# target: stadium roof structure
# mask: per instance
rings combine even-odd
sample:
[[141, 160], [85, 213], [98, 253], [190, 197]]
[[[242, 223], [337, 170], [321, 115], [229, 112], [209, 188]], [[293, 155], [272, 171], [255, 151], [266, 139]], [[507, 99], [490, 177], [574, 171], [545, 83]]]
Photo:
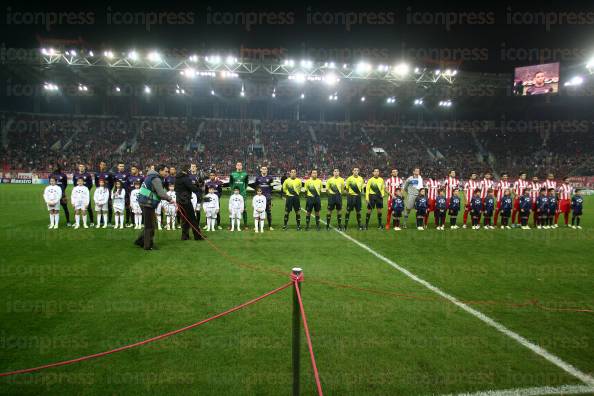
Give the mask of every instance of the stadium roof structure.
[[100, 52], [86, 51], [42, 49], [35, 63], [46, 71], [53, 73], [51, 77], [68, 78], [67, 74], [61, 74], [64, 66], [79, 76], [95, 80], [101, 76], [122, 79], [128, 82], [141, 81], [171, 82], [172, 76], [187, 79], [228, 80], [239, 79], [243, 81], [264, 82], [287, 80], [292, 80], [298, 83], [319, 82], [325, 85], [332, 86], [342, 81], [389, 84], [395, 88], [410, 84], [418, 84], [428, 89], [435, 85], [445, 89], [449, 86], [470, 87], [489, 85], [497, 89], [507, 88], [511, 80], [511, 75], [505, 74], [464, 72], [448, 68], [442, 70], [433, 68], [414, 66], [402, 62], [394, 65], [368, 63], [363, 61], [355, 64], [336, 64], [332, 62], [317, 62], [309, 60], [298, 61], [287, 59], [280, 62], [253, 61], [218, 55], [203, 56], [193, 55], [185, 57], [163, 55], [155, 51], [140, 53], [135, 51], [125, 52], [104, 51]]

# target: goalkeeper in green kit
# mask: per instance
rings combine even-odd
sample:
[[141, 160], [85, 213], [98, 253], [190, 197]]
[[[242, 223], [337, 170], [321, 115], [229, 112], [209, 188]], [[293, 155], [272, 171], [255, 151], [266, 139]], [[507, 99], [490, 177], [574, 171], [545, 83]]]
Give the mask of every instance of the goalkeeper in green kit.
[[[236, 170], [230, 174], [229, 183], [230, 190], [238, 189], [241, 195], [243, 196], [244, 202], [247, 202], [247, 195], [248, 177], [247, 173], [243, 170], [243, 166], [242, 162], [236, 162]], [[246, 230], [250, 227], [247, 226], [247, 205], [244, 205], [244, 209], [242, 214], [243, 220], [244, 225]]]

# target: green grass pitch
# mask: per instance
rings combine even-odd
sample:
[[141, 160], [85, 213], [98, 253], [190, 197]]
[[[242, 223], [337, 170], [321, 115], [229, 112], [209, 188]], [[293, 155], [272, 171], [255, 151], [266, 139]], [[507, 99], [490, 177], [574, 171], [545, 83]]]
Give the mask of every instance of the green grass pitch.
[[[180, 242], [180, 231], [160, 231], [156, 238], [157, 251], [145, 252], [132, 244], [138, 230], [73, 230], [63, 226], [58, 230], [47, 230], [48, 216], [42, 197], [43, 186], [0, 185], [0, 372], [25, 368], [111, 349], [196, 322], [284, 284], [293, 266], [304, 268], [303, 296], [323, 387], [327, 395], [433, 395], [517, 388], [582, 384], [576, 378], [401, 273], [334, 231], [296, 232], [292, 215], [290, 231], [281, 231], [283, 201], [275, 196], [273, 211], [275, 231], [265, 233], [216, 231], [208, 239], [227, 254], [223, 256], [205, 242]], [[350, 236], [589, 375], [594, 374], [594, 314], [573, 309], [594, 309], [594, 199], [586, 198], [582, 230], [474, 230], [418, 231], [412, 227], [402, 232], [348, 230]], [[286, 290], [251, 307], [174, 337], [107, 357], [36, 373], [0, 379], [0, 394], [113, 394], [288, 395], [291, 387], [291, 291]], [[306, 346], [302, 348], [302, 394], [316, 393]], [[223, 223], [228, 224], [226, 199], [221, 203]]]

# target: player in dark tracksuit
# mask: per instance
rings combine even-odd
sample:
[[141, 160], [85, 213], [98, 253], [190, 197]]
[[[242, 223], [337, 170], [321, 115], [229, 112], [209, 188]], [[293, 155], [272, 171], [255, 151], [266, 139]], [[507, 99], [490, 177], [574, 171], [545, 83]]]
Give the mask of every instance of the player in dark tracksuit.
[[268, 175], [268, 169], [265, 165], [260, 168], [261, 174], [258, 176], [256, 176], [255, 180], [251, 187], [255, 189], [260, 188], [263, 194], [266, 198], [266, 216], [269, 229], [272, 230], [271, 206], [272, 198], [272, 185], [274, 180], [272, 176]]
[[530, 191], [531, 191], [530, 187], [527, 187], [524, 192], [524, 195], [521, 196], [519, 201], [521, 225], [523, 229], [529, 229], [528, 223], [528, 219], [530, 215], [532, 208], [532, 200], [530, 196]]
[[481, 190], [477, 188], [474, 190], [474, 194], [470, 201], [470, 207], [472, 219], [472, 225], [473, 229], [480, 229], [480, 224], [479, 224], [482, 211], [483, 211], [483, 203], [480, 194]]
[[[91, 192], [93, 184], [93, 179], [91, 173], [88, 172], [85, 164], [79, 164], [78, 168], [78, 172], [74, 172], [72, 182], [75, 187], [79, 178], [83, 179], [83, 185], [89, 189], [90, 198], [92, 196]], [[92, 207], [89, 201], [89, 205], [86, 211], [89, 213], [90, 225], [92, 228], [94, 221], [94, 217]]]
[[572, 216], [571, 224], [572, 222], [572, 228], [581, 229], [580, 222], [581, 217], [583, 209], [583, 198], [581, 195], [581, 190], [576, 189], [574, 195], [571, 200]]
[[71, 226], [70, 219], [70, 215], [68, 207], [68, 202], [67, 198], [66, 191], [68, 184], [68, 179], [66, 174], [62, 172], [61, 168], [58, 164], [52, 174], [56, 181], [56, 184], [61, 187], [62, 192], [62, 196], [60, 202], [61, 206], [64, 211], [66, 218], [67, 226]]
[[506, 190], [501, 198], [500, 207], [500, 212], [502, 219], [501, 227], [509, 228], [509, 219], [511, 215], [513, 207], [513, 197], [512, 197], [509, 189]]
[[461, 206], [461, 201], [459, 195], [459, 188], [455, 187], [453, 191], [451, 198], [450, 198], [448, 210], [450, 218], [450, 228], [454, 228], [454, 229], [458, 228], [456, 223], [458, 214], [460, 210]]
[[484, 226], [487, 228], [494, 228], [491, 223], [492, 218], [495, 210], [495, 198], [493, 195], [493, 188], [488, 188], [487, 195], [484, 200]]
[[536, 198], [535, 207], [536, 205], [537, 218], [536, 223], [538, 228], [541, 228], [546, 225], [546, 218], [548, 214], [548, 197], [546, 194], [546, 188], [542, 187], [539, 192], [539, 196]]
[[418, 195], [415, 200], [414, 206], [416, 211], [417, 229], [422, 230], [424, 229], [423, 224], [424, 226], [424, 218], [427, 213], [428, 209], [428, 201], [427, 197], [425, 193], [426, 192], [425, 188], [421, 188]]
[[555, 189], [553, 188], [549, 188], [548, 193], [548, 201], [547, 220], [546, 224], [547, 226], [556, 228], [556, 226], [554, 226], [554, 219], [557, 212], [558, 206], [558, 201]]
[[395, 230], [400, 230], [400, 220], [404, 211], [405, 207], [404, 199], [402, 196], [400, 188], [395, 188], [395, 195], [392, 199], [392, 214], [393, 218], [392, 225]]
[[444, 230], [444, 226], [446, 217], [447, 205], [447, 201], [445, 197], [445, 191], [442, 187], [438, 191], [438, 196], [436, 197], [435, 204], [434, 215], [436, 219], [437, 229], [440, 230]]

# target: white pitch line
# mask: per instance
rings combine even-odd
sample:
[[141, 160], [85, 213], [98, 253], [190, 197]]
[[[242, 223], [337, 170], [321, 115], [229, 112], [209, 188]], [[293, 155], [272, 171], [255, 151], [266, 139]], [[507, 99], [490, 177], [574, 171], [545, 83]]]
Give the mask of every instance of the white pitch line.
[[586, 385], [563, 385], [555, 387], [541, 387], [523, 388], [500, 390], [481, 391], [472, 393], [449, 394], [444, 396], [533, 396], [556, 395], [583, 394], [594, 393], [594, 387]]
[[[361, 242], [353, 238], [347, 234], [332, 227], [334, 231], [338, 232], [342, 236], [391, 266], [408, 277], [449, 301], [478, 319], [527, 348], [581, 381], [587, 385], [594, 387], [594, 378], [537, 345], [492, 319], [481, 312], [467, 305], [451, 295], [414, 274], [410, 271], [387, 258]], [[321, 219], [322, 224], [327, 223]]]

